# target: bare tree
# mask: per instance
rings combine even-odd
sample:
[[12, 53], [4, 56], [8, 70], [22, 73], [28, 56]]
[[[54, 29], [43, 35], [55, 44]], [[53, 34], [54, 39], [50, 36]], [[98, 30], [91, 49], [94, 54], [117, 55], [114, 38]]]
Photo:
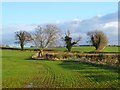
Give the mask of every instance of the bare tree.
[[57, 27], [57, 26], [50, 24], [43, 26], [39, 26], [36, 28], [36, 32], [32, 34], [31, 35], [31, 39], [37, 48], [41, 48], [41, 50], [42, 50], [47, 47], [55, 45], [57, 43], [57, 39], [59, 36], [59, 31], [60, 31]]
[[108, 42], [108, 40], [106, 36], [102, 31], [99, 31], [95, 30], [97, 31], [92, 31], [87, 33], [87, 34], [90, 38], [90, 42], [94, 47], [95, 45], [96, 50], [98, 51], [103, 50], [106, 46]]
[[28, 32], [24, 31], [17, 31], [19, 32], [15, 32], [15, 34], [16, 42], [14, 43], [19, 43], [21, 48], [22, 51], [24, 49], [24, 45], [28, 42], [30, 41], [30, 36], [31, 36]]
[[64, 40], [66, 44], [66, 47], [70, 53], [71, 50], [73, 45], [77, 44], [81, 39], [80, 35], [78, 38], [76, 38], [72, 43], [72, 37], [70, 37], [70, 31], [68, 30], [64, 38]]
[[58, 30], [57, 26], [51, 24], [47, 24], [49, 25], [46, 25], [42, 27], [43, 26], [39, 26], [36, 28], [36, 32], [32, 34], [31, 35], [31, 40], [33, 41], [37, 48], [41, 48], [41, 49], [51, 46], [53, 43], [53, 45], [57, 43], [56, 41], [58, 37], [59, 32], [59, 28]]

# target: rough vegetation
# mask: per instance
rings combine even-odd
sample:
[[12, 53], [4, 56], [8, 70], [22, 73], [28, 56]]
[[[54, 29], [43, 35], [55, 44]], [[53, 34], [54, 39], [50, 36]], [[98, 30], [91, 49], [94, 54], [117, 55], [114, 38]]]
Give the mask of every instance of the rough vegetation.
[[78, 61], [89, 62], [99, 64], [103, 64], [113, 66], [120, 66], [120, 63], [118, 57], [119, 54], [109, 53], [104, 54], [106, 53], [82, 53], [68, 52], [70, 53], [66, 52], [51, 52], [53, 51], [49, 52], [46, 51], [42, 57], [42, 58], [37, 56], [40, 54], [38, 53], [32, 56], [32, 58], [37, 59], [42, 59], [57, 60], [66, 60], [70, 61], [68, 60]]

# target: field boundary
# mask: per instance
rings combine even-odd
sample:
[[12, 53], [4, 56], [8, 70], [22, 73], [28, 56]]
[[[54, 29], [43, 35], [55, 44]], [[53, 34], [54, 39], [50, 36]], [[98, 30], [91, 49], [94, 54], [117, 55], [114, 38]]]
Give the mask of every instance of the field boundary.
[[[70, 52], [75, 53], [120, 53], [119, 46], [117, 46], [118, 50], [119, 51], [115, 52], [110, 51], [112, 52], [106, 51], [99, 52], [87, 51], [83, 51], [79, 50], [81, 51], [74, 50]], [[55, 49], [50, 48], [46, 48], [42, 51], [53, 52], [69, 52], [66, 50], [57, 50], [57, 48]], [[0, 49], [7, 50], [22, 50], [20, 48], [16, 48], [8, 47], [0, 47]], [[26, 48], [22, 51], [39, 51], [41, 49], [28, 48]], [[114, 47], [113, 45], [112, 47]], [[64, 48], [64, 47], [63, 46], [63, 48]]]
[[[106, 54], [93, 54], [95, 53], [91, 54], [85, 54], [87, 53], [82, 54], [78, 54], [78, 56], [79, 57], [75, 58], [74, 57], [75, 54], [72, 55], [71, 53], [66, 53], [68, 54], [64, 53], [62, 55], [64, 56], [61, 58], [59, 57], [61, 54], [57, 57], [57, 55], [55, 55], [60, 53], [50, 53], [46, 52], [48, 53], [46, 54], [50, 56], [48, 57], [47, 58], [45, 52], [43, 57], [38, 57], [38, 53], [40, 52], [38, 52], [32, 55], [32, 59], [41, 60], [53, 60], [68, 61], [83, 62], [88, 63], [101, 65], [105, 65], [117, 67], [120, 67], [119, 60], [119, 54], [113, 54], [115, 53], [110, 54], [112, 53]], [[71, 54], [73, 57], [68, 56]], [[65, 57], [67, 58], [64, 58]], [[110, 59], [112, 60], [109, 60]]]

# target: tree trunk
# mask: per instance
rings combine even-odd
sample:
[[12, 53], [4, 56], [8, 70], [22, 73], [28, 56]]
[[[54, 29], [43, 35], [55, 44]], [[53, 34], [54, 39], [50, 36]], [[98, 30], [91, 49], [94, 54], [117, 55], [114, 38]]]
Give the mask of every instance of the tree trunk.
[[68, 47], [68, 52], [71, 52], [71, 47]]
[[21, 45], [21, 49], [23, 52], [24, 46], [21, 42], [20, 47]]
[[43, 50], [40, 50], [38, 54], [38, 57], [42, 57], [43, 55]]

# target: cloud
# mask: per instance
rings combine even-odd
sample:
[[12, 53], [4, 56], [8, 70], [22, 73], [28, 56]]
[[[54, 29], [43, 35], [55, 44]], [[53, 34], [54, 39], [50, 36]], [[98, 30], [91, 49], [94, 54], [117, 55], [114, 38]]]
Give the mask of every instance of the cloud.
[[[79, 36], [80, 35], [82, 36], [82, 40], [81, 40], [80, 44], [89, 44], [87, 43], [86, 43], [88, 36], [85, 34], [89, 31], [98, 30], [102, 30], [107, 36], [109, 40], [109, 44], [118, 44], [118, 18], [117, 20], [118, 13], [117, 12], [109, 14], [102, 16], [104, 15], [97, 15], [91, 18], [85, 20], [81, 20], [78, 18], [72, 19], [74, 20], [64, 22], [59, 20], [58, 20], [52, 24], [55, 24], [60, 28], [63, 33], [63, 34], [68, 30], [70, 30], [72, 37], [75, 38]], [[21, 30], [23, 30], [31, 32], [34, 30], [37, 25], [38, 24], [35, 24], [31, 25], [3, 25], [2, 30], [3, 43], [7, 44], [11, 44], [15, 41], [14, 34], [15, 36], [14, 32]], [[44, 25], [43, 23], [42, 25]]]
[[118, 21], [118, 12], [113, 13], [109, 14], [108, 14], [101, 17], [100, 20], [105, 23], [108, 22]]
[[56, 24], [60, 24], [61, 22], [62, 21], [58, 20], [57, 19]]
[[81, 20], [79, 18], [75, 18], [71, 21], [79, 23]]
[[[81, 34], [82, 38], [83, 36], [84, 41], [86, 40], [87, 42], [87, 37], [86, 35], [82, 36], [82, 35], [87, 33], [89, 31], [98, 30], [102, 30], [107, 36], [109, 40], [109, 44], [119, 44], [117, 43], [118, 41], [118, 21], [117, 17], [118, 13], [116, 13], [118, 12], [112, 13], [102, 16], [104, 15], [97, 15], [93, 17], [86, 20], [79, 21], [81, 20], [77, 18], [72, 20], [73, 21], [65, 22], [62, 24], [60, 24], [60, 29], [61, 27], [64, 33], [65, 31], [65, 30], [69, 29], [74, 36], [77, 36]], [[82, 43], [86, 44], [85, 42]]]
[[20, 30], [24, 31], [22, 30], [26, 31], [30, 31], [35, 30], [33, 29], [37, 26], [33, 24], [34, 25], [3, 25], [2, 30], [3, 28], [3, 32], [9, 32], [22, 31]]
[[118, 22], [117, 21], [115, 22], [116, 21], [112, 22], [105, 23], [104, 28], [118, 28]]
[[30, 31], [28, 32], [35, 30], [33, 29], [37, 26], [35, 25], [3, 25], [2, 28], [2, 43], [7, 44], [13, 44], [15, 41], [15, 32], [18, 31]]
[[104, 15], [99, 14], [97, 15], [95, 16], [97, 17], [102, 17]]

